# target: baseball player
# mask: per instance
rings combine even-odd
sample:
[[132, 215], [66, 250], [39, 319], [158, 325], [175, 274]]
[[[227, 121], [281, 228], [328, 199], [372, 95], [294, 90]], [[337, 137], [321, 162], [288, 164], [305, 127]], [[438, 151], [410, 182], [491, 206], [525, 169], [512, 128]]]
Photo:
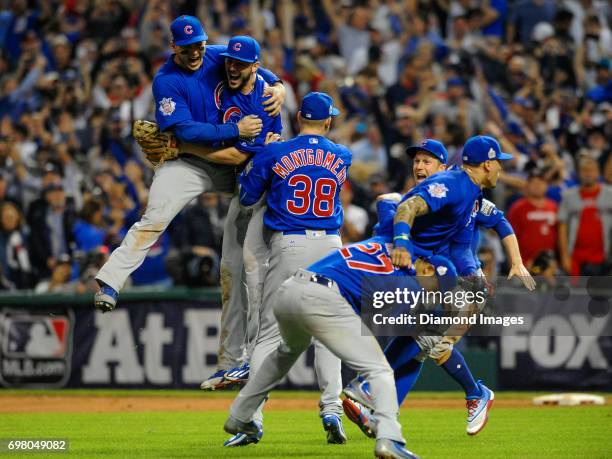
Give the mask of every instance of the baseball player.
[[[300, 268], [304, 268], [342, 245], [339, 232], [343, 216], [339, 193], [351, 163], [351, 154], [346, 147], [332, 143], [325, 136], [331, 126], [332, 118], [340, 112], [333, 106], [333, 101], [327, 94], [314, 92], [306, 95], [303, 99], [298, 116], [300, 131], [298, 136], [287, 141], [268, 144], [263, 153], [255, 156], [240, 177], [240, 200], [243, 205], [250, 206], [257, 203], [267, 191], [264, 223], [269, 235], [269, 264], [265, 275], [263, 297], [259, 315], [259, 329], [251, 359], [251, 378], [256, 375], [265, 357], [274, 351], [280, 341], [280, 334], [272, 309], [272, 302], [280, 285]], [[339, 397], [341, 391], [340, 360], [315, 340], [315, 365], [319, 386], [322, 391], [320, 410], [329, 443], [345, 443], [346, 439], [340, 418], [342, 409]], [[247, 442], [256, 442], [261, 438], [263, 417], [260, 408], [256, 414], [255, 419], [260, 428], [257, 433], [249, 435], [242, 431], [236, 434], [248, 437]]]
[[375, 337], [362, 332], [360, 315], [362, 298], [370, 297], [372, 292], [363, 290], [383, 284], [370, 281], [395, 276], [393, 286], [412, 290], [424, 288], [413, 275], [428, 276], [437, 274], [440, 285], [452, 289], [452, 282], [456, 282], [456, 273], [451, 263], [443, 257], [433, 256], [428, 262], [419, 259], [414, 263], [417, 271], [393, 267], [389, 255], [393, 233], [391, 229], [386, 236], [382, 234], [337, 250], [305, 269], [301, 269], [281, 286], [277, 293], [273, 310], [277, 319], [282, 341], [271, 354], [266, 357], [258, 371], [249, 380], [234, 402], [224, 427], [227, 432], [254, 434], [259, 431], [259, 424], [253, 419], [256, 411], [267, 395], [281, 380], [314, 337], [352, 368], [365, 375], [371, 383], [372, 400], [378, 420], [375, 453], [376, 457], [395, 458], [413, 458], [417, 456], [405, 449], [405, 442], [397, 419], [399, 408], [393, 389], [393, 374]]
[[[110, 311], [115, 307], [119, 292], [130, 274], [140, 266], [150, 248], [178, 212], [195, 197], [206, 191], [232, 191], [235, 185], [235, 165], [245, 161], [247, 156], [233, 147], [219, 148], [219, 142], [233, 143], [240, 138], [253, 138], [261, 132], [263, 122], [255, 116], [246, 117], [237, 122], [221, 123], [219, 110], [214, 102], [214, 90], [223, 78], [225, 46], [206, 46], [207, 35], [198, 19], [191, 16], [180, 16], [171, 23], [172, 40], [171, 46], [174, 53], [160, 69], [153, 82], [153, 91], [157, 106], [156, 120], [162, 131], [171, 131], [181, 143], [187, 146], [188, 154], [182, 154], [177, 160], [166, 162], [156, 170], [150, 192], [147, 207], [141, 220], [132, 226], [119, 248], [115, 250], [96, 276], [101, 288], [95, 295], [95, 306], [104, 311]], [[233, 333], [232, 328], [245, 330], [246, 308], [239, 294], [229, 295], [230, 288], [224, 288], [224, 311], [231, 309], [234, 313], [225, 313], [222, 318], [222, 336], [243, 336], [245, 332]], [[271, 115], [279, 112], [284, 96], [284, 87], [270, 71], [260, 69], [261, 74], [271, 86], [272, 97], [264, 102]], [[222, 340], [219, 357], [229, 369], [236, 365], [242, 353], [242, 342], [229, 343]], [[215, 148], [198, 153], [197, 146], [214, 144]]]
[[[422, 349], [428, 352], [429, 356], [463, 387], [466, 395], [466, 404], [468, 409], [467, 434], [474, 435], [484, 427], [494, 395], [487, 387], [473, 377], [462, 355], [452, 346], [460, 337], [445, 336], [441, 338], [436, 336], [419, 336], [417, 340], [419, 348], [413, 347], [409, 337], [398, 337], [385, 351], [391, 365], [395, 369], [397, 394], [400, 406], [418, 377], [422, 363], [418, 360], [411, 360], [411, 352], [418, 354]], [[476, 225], [494, 229], [498, 234], [513, 265], [509, 278], [515, 275], [519, 276], [526, 288], [532, 291], [536, 284], [522, 263], [517, 241], [512, 228], [503, 215], [492, 202], [483, 199], [483, 203], [476, 217]], [[427, 139], [418, 146], [409, 147], [407, 152], [413, 159], [413, 174], [417, 185], [435, 173], [445, 170], [448, 157], [446, 150], [441, 143], [431, 139]], [[358, 377], [346, 386], [344, 393], [358, 404], [345, 403], [345, 410], [351, 419], [356, 421], [364, 431], [368, 421], [367, 411], [362, 411], [359, 405], [371, 406], [367, 390], [367, 382]], [[476, 254], [476, 245], [472, 244], [473, 255], [479, 266]]]
[[[280, 116], [269, 116], [261, 102], [270, 96], [266, 95], [267, 83], [257, 72], [260, 65], [260, 45], [254, 38], [246, 36], [237, 36], [230, 39], [226, 52], [221, 55], [225, 57], [226, 81], [217, 87], [215, 93], [215, 101], [221, 110], [223, 123], [238, 122], [246, 116], [255, 115], [262, 120], [262, 131], [258, 136], [250, 139], [241, 139], [233, 145], [236, 149], [250, 156], [261, 153], [269, 134], [280, 136], [282, 125]], [[233, 274], [240, 271], [229, 267], [243, 267], [243, 254], [259, 254], [244, 257], [244, 264], [247, 287], [249, 309], [248, 328], [252, 330], [249, 335], [255, 335], [257, 321], [253, 319], [253, 310], [258, 311], [258, 306], [250, 299], [256, 296], [252, 289], [248, 289], [250, 279], [254, 270], [259, 271], [267, 258], [267, 248], [263, 239], [263, 219], [252, 219], [250, 214], [256, 210], [241, 210], [238, 197], [236, 194], [230, 204], [227, 221], [232, 222], [224, 227], [223, 252], [226, 256], [221, 263], [226, 286], [231, 286], [234, 295], [241, 295], [240, 288], [243, 284], [242, 276], [235, 278]], [[221, 367], [199, 386], [204, 390], [213, 390], [248, 379], [249, 364], [246, 362], [228, 373], [229, 365]], [[232, 327], [237, 336], [224, 335], [224, 342], [245, 342], [245, 330], [237, 327]], [[223, 311], [224, 315], [232, 314], [233, 308], [229, 308]], [[220, 365], [224, 362], [221, 358]]]

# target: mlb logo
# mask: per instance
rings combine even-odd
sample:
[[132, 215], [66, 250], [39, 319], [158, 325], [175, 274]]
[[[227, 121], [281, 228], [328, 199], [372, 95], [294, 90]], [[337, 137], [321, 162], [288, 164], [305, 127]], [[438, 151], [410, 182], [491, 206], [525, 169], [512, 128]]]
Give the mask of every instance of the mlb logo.
[[159, 111], [165, 116], [170, 116], [175, 110], [176, 104], [172, 99], [171, 97], [167, 98], [162, 98], [162, 99], [159, 103]]
[[433, 183], [429, 185], [428, 184], [427, 192], [433, 197], [438, 198], [442, 198], [446, 197], [447, 193], [449, 190], [448, 189], [444, 183]]
[[2, 347], [2, 354], [7, 357], [14, 358], [55, 359], [66, 357], [67, 349], [67, 340], [69, 329], [69, 322], [68, 317], [26, 316], [7, 317], [3, 334]]

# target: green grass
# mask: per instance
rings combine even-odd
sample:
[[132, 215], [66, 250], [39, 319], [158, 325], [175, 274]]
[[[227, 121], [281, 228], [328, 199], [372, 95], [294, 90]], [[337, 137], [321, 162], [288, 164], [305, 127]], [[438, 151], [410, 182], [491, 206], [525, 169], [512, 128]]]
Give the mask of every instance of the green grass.
[[[349, 441], [348, 445], [327, 445], [317, 412], [301, 410], [296, 411], [271, 411], [266, 414], [264, 439], [257, 445], [232, 449], [220, 446], [228, 436], [221, 429], [227, 413], [221, 411], [201, 412], [137, 413], [58, 413], [0, 414], [0, 438], [68, 438], [70, 442], [69, 456], [78, 457], [133, 457], [264, 458], [371, 458], [375, 441], [366, 438], [350, 421], [344, 420]], [[403, 409], [400, 417], [409, 448], [424, 458], [599, 458], [612, 457], [612, 409], [609, 405], [602, 407], [493, 408], [489, 423], [483, 432], [474, 438], [465, 434], [465, 412], [461, 409]], [[314, 396], [307, 393], [280, 393], [274, 397]], [[35, 457], [63, 457], [58, 455], [36, 453]], [[0, 391], [0, 404], [9, 391]], [[62, 391], [59, 396], [81, 391]], [[134, 395], [139, 392], [126, 391], [125, 395]], [[437, 394], [423, 393], [428, 398]], [[25, 394], [22, 390], [11, 395]], [[11, 453], [6, 457], [18, 457]]]

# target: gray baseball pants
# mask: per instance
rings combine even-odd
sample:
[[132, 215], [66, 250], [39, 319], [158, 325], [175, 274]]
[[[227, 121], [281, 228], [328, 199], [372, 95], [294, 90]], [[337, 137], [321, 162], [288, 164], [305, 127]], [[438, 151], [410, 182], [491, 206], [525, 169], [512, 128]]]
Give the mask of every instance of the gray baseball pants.
[[285, 282], [278, 291], [273, 309], [282, 339], [276, 349], [261, 362], [257, 373], [251, 377], [232, 405], [230, 412], [233, 417], [242, 422], [248, 422], [255, 418], [255, 414], [267, 395], [283, 378], [298, 358], [308, 347], [313, 336], [336, 356], [365, 377], [369, 382], [377, 421], [377, 439], [385, 438], [405, 443], [398, 420], [399, 409], [395, 389], [394, 375], [375, 337], [362, 335], [362, 324], [360, 319], [335, 285], [328, 287], [309, 281], [313, 273], [300, 269], [293, 277]]
[[[281, 232], [274, 232], [270, 238], [269, 249], [269, 265], [265, 276], [263, 297], [259, 317], [259, 331], [251, 359], [250, 379], [257, 374], [265, 358], [275, 351], [281, 341], [279, 329], [273, 310], [273, 305], [279, 288], [285, 280], [289, 279], [298, 269], [307, 267], [341, 246], [341, 238], [337, 235], [329, 235], [323, 230], [307, 230], [304, 235], [286, 235]], [[315, 339], [315, 370], [319, 387], [321, 391], [320, 408], [321, 416], [328, 414], [334, 414], [341, 415], [343, 411], [339, 397], [342, 389], [341, 372], [341, 361], [324, 346]], [[262, 422], [263, 416], [260, 408], [255, 415], [256, 420]]]
[[213, 183], [209, 175], [206, 171], [183, 160], [167, 161], [156, 170], [150, 189], [147, 207], [141, 219], [131, 227], [119, 247], [113, 251], [109, 258], [95, 277], [118, 291], [122, 289], [128, 277], [142, 264], [150, 249], [178, 213], [192, 200], [202, 193], [213, 190]]
[[222, 248], [222, 256], [220, 266], [222, 298], [222, 308], [217, 368], [227, 370], [237, 366], [248, 357], [245, 340], [247, 333], [247, 316], [249, 308], [243, 259], [243, 248], [252, 210], [241, 208], [238, 196], [234, 196], [230, 202], [224, 228]]

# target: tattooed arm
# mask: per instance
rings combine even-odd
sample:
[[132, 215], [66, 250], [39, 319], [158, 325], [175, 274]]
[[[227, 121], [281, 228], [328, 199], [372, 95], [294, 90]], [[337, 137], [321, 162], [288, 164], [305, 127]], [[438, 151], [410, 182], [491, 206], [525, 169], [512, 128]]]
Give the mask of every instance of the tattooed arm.
[[407, 248], [410, 230], [416, 217], [427, 214], [430, 210], [428, 205], [422, 197], [418, 196], [413, 196], [401, 203], [398, 207], [394, 220], [394, 247], [391, 254], [391, 260], [394, 265], [398, 267], [412, 267], [411, 254]]

